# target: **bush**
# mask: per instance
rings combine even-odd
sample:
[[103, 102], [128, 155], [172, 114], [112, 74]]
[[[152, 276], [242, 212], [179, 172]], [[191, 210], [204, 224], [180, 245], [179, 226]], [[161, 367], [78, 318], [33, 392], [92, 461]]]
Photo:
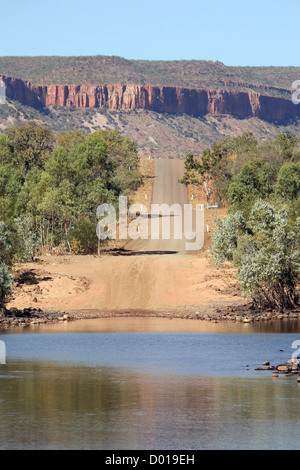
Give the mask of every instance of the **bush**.
[[74, 253], [83, 254], [91, 254], [97, 252], [98, 240], [96, 233], [96, 228], [97, 222], [92, 222], [88, 220], [84, 220], [77, 223], [75, 227], [70, 231], [70, 242], [71, 248]]
[[12, 291], [12, 277], [7, 266], [3, 263], [0, 263], [0, 309], [3, 310], [4, 308], [5, 302], [7, 295], [10, 295]]
[[298, 304], [298, 296], [296, 290], [296, 283], [299, 279], [300, 271], [300, 253], [299, 249], [300, 231], [300, 217], [295, 224], [290, 224], [287, 209], [276, 210], [274, 206], [260, 199], [254, 205], [247, 220], [240, 212], [230, 215], [219, 224], [213, 236], [214, 247], [211, 251], [218, 264], [225, 260], [233, 261], [239, 272], [239, 280], [244, 296], [251, 298], [255, 306], [262, 308], [268, 306], [281, 308], [288, 307], [293, 307]]

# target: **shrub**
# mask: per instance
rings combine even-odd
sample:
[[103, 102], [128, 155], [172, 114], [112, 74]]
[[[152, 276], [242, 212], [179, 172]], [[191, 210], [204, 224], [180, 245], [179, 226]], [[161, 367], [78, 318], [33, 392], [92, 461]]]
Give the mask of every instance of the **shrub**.
[[286, 307], [293, 307], [298, 304], [298, 297], [296, 289], [296, 284], [300, 274], [300, 252], [299, 248], [300, 232], [300, 217], [294, 224], [290, 224], [287, 209], [276, 210], [274, 206], [260, 199], [254, 205], [247, 220], [240, 212], [230, 215], [219, 224], [213, 236], [214, 245], [211, 251], [216, 260], [217, 264], [225, 260], [233, 261], [239, 272], [239, 280], [244, 296], [251, 298], [254, 305], [261, 308], [268, 306], [281, 308]]

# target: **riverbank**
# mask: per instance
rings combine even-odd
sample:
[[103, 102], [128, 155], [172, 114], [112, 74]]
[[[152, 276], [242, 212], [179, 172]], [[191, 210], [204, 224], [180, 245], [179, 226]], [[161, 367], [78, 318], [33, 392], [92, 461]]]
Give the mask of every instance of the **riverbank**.
[[82, 319], [123, 317], [147, 317], [201, 320], [212, 322], [225, 321], [247, 323], [300, 318], [300, 307], [292, 310], [282, 310], [268, 309], [262, 312], [252, 308], [251, 304], [242, 297], [239, 285], [235, 276], [235, 271], [229, 264], [217, 269], [208, 253], [197, 256], [191, 255], [142, 254], [134, 255], [130, 252], [109, 250], [100, 257], [75, 255], [53, 256], [43, 256], [35, 262], [15, 266], [14, 275], [13, 293], [7, 305], [8, 312], [6, 316], [0, 317], [0, 327], [5, 328], [21, 324], [27, 325], [50, 322], [71, 321]]
[[31, 325], [39, 325], [49, 323], [61, 322], [72, 321], [76, 320], [76, 317], [65, 312], [45, 312], [40, 309], [30, 308], [26, 308], [21, 310], [16, 308], [12, 308], [3, 313], [0, 317], [0, 329], [6, 329], [12, 327], [22, 326], [27, 327]]
[[235, 271], [229, 265], [217, 269], [211, 257], [205, 254], [200, 256], [175, 254], [133, 252], [124, 250], [109, 250], [100, 257], [89, 255], [42, 256], [35, 262], [16, 265], [14, 271], [13, 293], [7, 305], [8, 310], [15, 309], [21, 310], [30, 309], [51, 313], [66, 313], [81, 318], [90, 318], [120, 315], [194, 317], [192, 316], [219, 315], [225, 309], [245, 306], [245, 300], [241, 295], [239, 285], [235, 277]]
[[60, 312], [46, 312], [40, 309], [30, 308], [21, 309], [11, 308], [0, 319], [0, 329], [5, 329], [16, 326], [22, 326], [27, 327], [31, 325], [38, 325], [50, 323], [77, 321], [84, 320], [126, 318], [159, 318], [187, 320], [198, 320], [213, 323], [225, 322], [247, 324], [261, 322], [265, 323], [277, 321], [294, 320], [300, 319], [300, 308], [296, 308], [290, 311], [286, 310], [284, 312], [276, 311], [271, 312], [269, 311], [262, 312], [254, 311], [247, 307], [233, 307], [222, 310], [218, 308], [201, 313], [198, 311], [192, 313], [176, 311], [136, 311], [123, 312], [119, 311], [91, 312], [83, 312], [80, 314], [68, 313], [64, 311]]

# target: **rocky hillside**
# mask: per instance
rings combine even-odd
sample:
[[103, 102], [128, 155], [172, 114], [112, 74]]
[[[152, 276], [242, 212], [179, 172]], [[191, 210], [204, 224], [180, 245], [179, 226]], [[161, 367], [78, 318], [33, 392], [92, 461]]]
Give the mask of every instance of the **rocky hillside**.
[[17, 101], [24, 105], [38, 108], [51, 106], [68, 107], [73, 106], [83, 108], [96, 108], [114, 110], [136, 110], [140, 109], [173, 114], [187, 114], [193, 116], [202, 116], [207, 114], [218, 115], [230, 115], [240, 118], [258, 117], [263, 120], [272, 122], [277, 121], [285, 122], [300, 117], [300, 108], [292, 103], [291, 97], [287, 98], [265, 95], [252, 91], [245, 92], [241, 91], [184, 88], [180, 87], [143, 85], [33, 85], [28, 81], [17, 78], [0, 75], [6, 86], [6, 97]]
[[218, 139], [228, 136], [238, 136], [245, 132], [252, 132], [259, 139], [264, 140], [281, 132], [287, 132], [300, 135], [300, 121], [294, 121], [287, 125], [270, 123], [257, 118], [239, 119], [229, 115], [216, 116], [209, 114], [204, 116], [196, 117], [185, 114], [177, 115], [144, 110], [126, 111], [104, 110], [97, 108], [51, 107], [40, 110], [27, 106], [22, 105], [16, 101], [8, 100], [7, 104], [0, 106], [0, 132], [12, 124], [21, 124], [32, 119], [45, 123], [56, 132], [75, 130], [86, 132], [92, 132], [100, 128], [107, 129], [116, 129], [127, 135], [138, 144], [140, 156], [148, 157], [149, 155], [173, 158], [184, 158], [189, 151], [197, 154], [214, 144]]
[[137, 142], [141, 155], [157, 155], [182, 158], [188, 152], [201, 152], [221, 137], [239, 135], [243, 132], [253, 132], [260, 140], [280, 132], [300, 133], [300, 107], [293, 104], [291, 98], [291, 85], [294, 80], [300, 79], [300, 67], [228, 67], [218, 62], [192, 61], [132, 61], [117, 57], [96, 56], [92, 57], [0, 57], [0, 75], [6, 86], [7, 104], [0, 106], [0, 130], [32, 118], [46, 123], [56, 131], [79, 129], [88, 132], [101, 128], [114, 128], [126, 133]]

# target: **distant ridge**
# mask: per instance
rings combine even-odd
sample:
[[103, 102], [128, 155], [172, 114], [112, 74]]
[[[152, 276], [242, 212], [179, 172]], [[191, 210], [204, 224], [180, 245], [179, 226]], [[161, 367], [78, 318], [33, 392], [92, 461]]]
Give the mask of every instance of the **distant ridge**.
[[230, 91], [255, 91], [264, 95], [287, 97], [291, 88], [293, 81], [300, 79], [300, 67], [251, 67], [227, 66], [220, 62], [193, 60], [163, 61], [131, 60], [115, 56], [100, 56], [72, 56], [68, 57], [54, 56], [23, 57], [11, 56], [0, 57], [0, 74], [18, 77], [29, 81], [34, 85], [109, 85], [113, 84], [132, 85], [168, 86], [198, 89], [224, 89]]
[[6, 94], [7, 98], [17, 101], [24, 105], [36, 108], [55, 106], [61, 107], [96, 108], [119, 111], [146, 110], [164, 113], [177, 114], [185, 114], [193, 116], [203, 116], [207, 114], [218, 115], [230, 115], [240, 118], [256, 117], [263, 120], [271, 122], [278, 121], [283, 122], [295, 119], [300, 116], [300, 108], [294, 105], [290, 99], [280, 97], [264, 95], [253, 91], [238, 91], [222, 89], [218, 90], [206, 89], [197, 89], [167, 86], [137, 85], [32, 85], [28, 80], [0, 75], [6, 86]]

